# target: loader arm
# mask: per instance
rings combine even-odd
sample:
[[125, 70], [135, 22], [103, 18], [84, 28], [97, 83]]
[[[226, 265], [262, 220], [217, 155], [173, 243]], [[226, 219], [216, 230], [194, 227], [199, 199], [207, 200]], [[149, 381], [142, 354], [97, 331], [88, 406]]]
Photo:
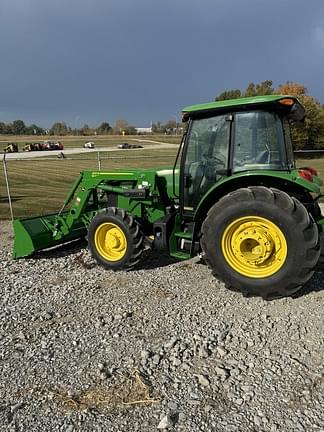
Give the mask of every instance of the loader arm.
[[13, 226], [15, 237], [13, 257], [17, 258], [30, 255], [36, 251], [62, 244], [71, 240], [85, 237], [89, 225], [95, 215], [101, 210], [109, 206], [106, 200], [100, 200], [100, 194], [105, 195], [109, 194], [116, 197], [116, 203], [128, 208], [128, 210], [136, 216], [141, 217], [144, 207], [148, 218], [152, 221], [160, 217], [165, 213], [158, 189], [155, 171], [147, 170], [147, 172], [139, 171], [126, 171], [120, 172], [90, 171], [83, 171], [73, 184], [59, 212], [55, 214], [44, 215], [26, 219], [14, 219]]

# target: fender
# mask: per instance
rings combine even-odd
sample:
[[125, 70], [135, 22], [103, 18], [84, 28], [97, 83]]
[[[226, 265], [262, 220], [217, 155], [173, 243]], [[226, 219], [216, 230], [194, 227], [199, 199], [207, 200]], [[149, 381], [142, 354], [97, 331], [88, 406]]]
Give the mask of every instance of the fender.
[[279, 189], [286, 192], [303, 194], [306, 192], [320, 196], [320, 188], [323, 183], [318, 177], [314, 176], [313, 181], [309, 181], [300, 176], [298, 168], [289, 172], [285, 171], [260, 170], [254, 171], [250, 171], [234, 174], [229, 177], [225, 177], [217, 182], [203, 197], [199, 203], [194, 214], [194, 220], [196, 221], [203, 220], [212, 205], [221, 198], [232, 191], [242, 187], [255, 186], [262, 185]]

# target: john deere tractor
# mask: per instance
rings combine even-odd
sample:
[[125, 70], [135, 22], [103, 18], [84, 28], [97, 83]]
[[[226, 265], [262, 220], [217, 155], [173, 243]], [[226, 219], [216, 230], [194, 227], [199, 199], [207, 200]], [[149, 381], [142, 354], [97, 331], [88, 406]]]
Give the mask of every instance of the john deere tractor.
[[109, 170], [105, 171], [83, 171], [73, 185], [59, 213], [14, 221], [15, 242], [13, 256], [17, 258], [87, 235], [89, 248], [96, 261], [107, 269], [129, 269], [138, 264], [147, 248], [166, 250], [174, 258], [185, 259], [201, 254], [215, 276], [227, 286], [248, 294], [270, 298], [292, 295], [311, 277], [320, 254], [319, 234], [323, 229], [324, 221], [318, 203], [322, 183], [314, 169], [307, 167], [296, 170], [290, 132], [290, 122], [304, 120], [304, 108], [294, 96], [273, 95], [222, 101], [185, 107], [182, 120], [187, 122], [187, 130], [182, 140], [174, 166], [167, 168]]

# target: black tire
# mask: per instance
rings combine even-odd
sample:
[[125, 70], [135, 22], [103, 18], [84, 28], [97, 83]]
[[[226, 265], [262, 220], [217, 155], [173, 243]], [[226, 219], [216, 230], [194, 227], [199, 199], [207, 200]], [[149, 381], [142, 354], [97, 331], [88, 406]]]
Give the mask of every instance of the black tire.
[[[319, 236], [317, 226], [303, 205], [295, 198], [280, 190], [258, 186], [242, 188], [230, 193], [217, 202], [210, 210], [202, 226], [201, 246], [204, 253], [204, 257], [214, 276], [225, 283], [228, 288], [239, 290], [245, 295], [256, 295], [268, 299], [290, 296], [298, 291], [312, 276], [320, 254]], [[245, 254], [246, 250], [242, 252], [243, 242], [239, 244], [241, 237], [235, 237], [239, 245], [238, 254], [235, 243], [228, 243], [232, 246], [227, 248], [227, 243], [223, 241], [233, 225], [242, 223], [250, 217], [267, 221], [275, 227], [284, 237], [285, 247], [279, 247], [278, 256], [281, 250], [286, 250], [285, 258], [277, 260], [276, 256], [264, 258], [264, 265], [269, 267], [276, 261], [281, 267], [265, 277], [247, 276], [242, 273], [240, 266], [234, 267], [229, 260], [233, 249], [236, 255]], [[249, 240], [250, 232], [247, 228], [244, 234]]]
[[[113, 207], [110, 207], [99, 213], [93, 219], [88, 230], [88, 246], [95, 260], [106, 269], [131, 269], [140, 261], [144, 248], [144, 235], [141, 230], [140, 224], [132, 216], [122, 209]], [[117, 247], [108, 249], [105, 244], [105, 232], [105, 231], [114, 229], [124, 242], [124, 246], [119, 252]]]

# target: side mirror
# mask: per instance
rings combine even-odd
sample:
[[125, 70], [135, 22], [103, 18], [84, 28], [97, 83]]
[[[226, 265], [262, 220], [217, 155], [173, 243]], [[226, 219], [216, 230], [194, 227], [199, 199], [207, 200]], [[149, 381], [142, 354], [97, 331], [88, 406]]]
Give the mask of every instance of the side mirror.
[[295, 102], [291, 109], [289, 114], [288, 117], [291, 120], [299, 122], [303, 122], [305, 119], [305, 109], [297, 102]]

